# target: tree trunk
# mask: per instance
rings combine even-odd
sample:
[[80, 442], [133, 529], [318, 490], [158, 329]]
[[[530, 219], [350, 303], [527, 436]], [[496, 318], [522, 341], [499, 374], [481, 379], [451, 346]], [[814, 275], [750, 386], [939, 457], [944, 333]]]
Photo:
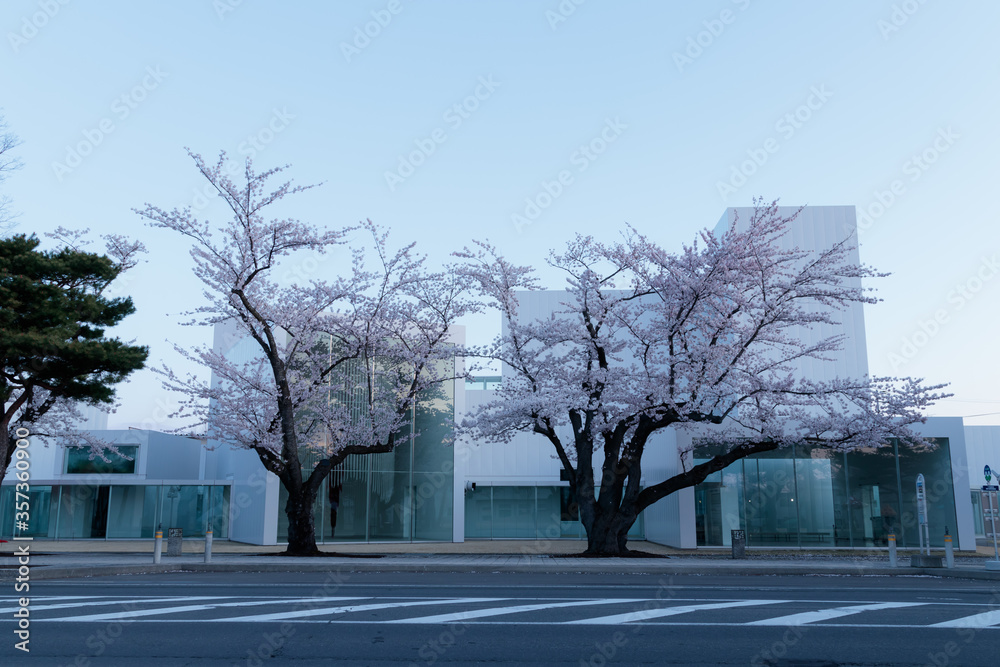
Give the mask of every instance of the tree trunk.
[[629, 518], [630, 514], [618, 508], [614, 508], [613, 514], [605, 512], [591, 527], [587, 532], [588, 547], [585, 553], [592, 555], [609, 556], [624, 555], [630, 552], [627, 547], [627, 534], [637, 518], [634, 514]]
[[285, 508], [286, 515], [288, 519], [288, 544], [285, 554], [293, 556], [313, 556], [320, 553], [316, 543], [313, 509], [316, 494], [305, 485], [296, 489], [290, 488], [286, 485], [288, 496]]
[[14, 452], [16, 439], [15, 434], [7, 430], [7, 425], [3, 424], [0, 428], [0, 484], [4, 480], [7, 468], [10, 466]]

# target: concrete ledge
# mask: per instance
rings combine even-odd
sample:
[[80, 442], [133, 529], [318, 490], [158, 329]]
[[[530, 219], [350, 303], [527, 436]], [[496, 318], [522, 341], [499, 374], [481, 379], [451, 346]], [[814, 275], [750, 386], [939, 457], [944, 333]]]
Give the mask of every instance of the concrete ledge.
[[[176, 572], [439, 572], [570, 574], [574, 573], [615, 574], [753, 576], [909, 576], [922, 575], [942, 577], [1000, 581], [1000, 572], [962, 568], [951, 569], [910, 567], [892, 568], [885, 564], [860, 565], [836, 564], [820, 566], [811, 564], [725, 563], [687, 562], [625, 559], [608, 561], [576, 560], [566, 562], [537, 560], [505, 563], [477, 562], [473, 559], [453, 561], [429, 559], [410, 559], [346, 560], [324, 559], [318, 562], [254, 562], [250, 560], [238, 562], [135, 564], [83, 566], [32, 566], [31, 580], [42, 580], [102, 576], [153, 574]], [[16, 570], [0, 572], [0, 581], [12, 581], [16, 576]]]
[[943, 568], [942, 556], [921, 554], [913, 554], [911, 558], [910, 566], [916, 568]]

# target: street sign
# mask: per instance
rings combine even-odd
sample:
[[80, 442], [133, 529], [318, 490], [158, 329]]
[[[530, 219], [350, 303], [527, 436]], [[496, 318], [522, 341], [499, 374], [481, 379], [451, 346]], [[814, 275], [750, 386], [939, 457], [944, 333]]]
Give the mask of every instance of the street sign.
[[925, 490], [925, 482], [923, 474], [918, 474], [916, 482], [917, 510], [918, 512], [918, 523], [921, 525], [927, 524], [927, 512]]
[[920, 541], [920, 553], [923, 554], [926, 546], [926, 554], [930, 556], [930, 548], [929, 529], [927, 513], [927, 506], [925, 490], [925, 479], [922, 474], [918, 474], [916, 481], [916, 494], [918, 518], [918, 533]]

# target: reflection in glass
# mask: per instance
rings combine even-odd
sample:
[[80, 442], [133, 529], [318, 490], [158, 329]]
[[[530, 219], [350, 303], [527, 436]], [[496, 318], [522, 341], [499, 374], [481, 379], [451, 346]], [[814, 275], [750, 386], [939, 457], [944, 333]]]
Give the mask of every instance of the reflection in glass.
[[950, 444], [947, 438], [928, 439], [932, 445], [915, 448], [899, 446], [899, 472], [903, 501], [899, 516], [905, 538], [899, 546], [919, 547], [920, 536], [917, 528], [916, 479], [919, 473], [924, 475], [930, 543], [932, 547], [943, 547], [945, 528], [954, 536], [957, 532], [957, 526], [950, 455]]
[[465, 539], [492, 539], [492, 487], [486, 486], [479, 486], [475, 489], [466, 489], [465, 494]]
[[798, 544], [798, 512], [796, 505], [794, 456], [790, 447], [758, 455], [750, 459], [744, 459], [744, 480], [746, 491], [745, 515], [748, 545], [768, 545], [793, 546]]
[[112, 488], [108, 510], [108, 521], [107, 538], [136, 538], [141, 535], [143, 519], [145, 496], [145, 488], [141, 486], [116, 486]]

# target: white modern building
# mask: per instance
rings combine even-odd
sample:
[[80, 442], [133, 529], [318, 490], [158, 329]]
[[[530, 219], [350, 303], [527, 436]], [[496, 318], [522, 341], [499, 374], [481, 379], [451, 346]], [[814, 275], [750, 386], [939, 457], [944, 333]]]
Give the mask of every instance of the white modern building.
[[[876, 450], [841, 453], [802, 445], [744, 459], [648, 508], [633, 527], [632, 536], [680, 548], [727, 546], [731, 529], [745, 529], [749, 545], [809, 548], [855, 548], [881, 546], [892, 531], [902, 547], [917, 547], [915, 477], [925, 475], [932, 545], [942, 546], [946, 527], [959, 549], [974, 549], [977, 523], [970, 491], [982, 484], [983, 464], [1000, 465], [1000, 427], [964, 427], [961, 418], [931, 418], [918, 430], [937, 445], [922, 451], [891, 445]], [[582, 539], [583, 531], [559, 463], [549, 442], [526, 433], [503, 445], [450, 440], [454, 421], [489, 399], [502, 377], [486, 377], [447, 386], [443, 396], [425, 402], [415, 411], [417, 438], [392, 453], [351, 457], [331, 475], [327, 488], [338, 500], [335, 521], [325, 493], [315, 504], [317, 535], [320, 542], [451, 541], [494, 539]], [[184, 527], [184, 535], [201, 535], [210, 524], [216, 537], [261, 545], [283, 543], [288, 529], [283, 510], [286, 495], [275, 475], [266, 472], [253, 452], [149, 431], [104, 432], [126, 455], [106, 464], [92, 461], [77, 449], [33, 444], [32, 504], [38, 517], [27, 533], [42, 537], [103, 539], [151, 537], [156, 525]], [[802, 336], [844, 335], [845, 346], [832, 361], [803, 360], [796, 372], [822, 380], [868, 374], [863, 309], [857, 304], [843, 313], [839, 326], [800, 331]], [[826, 248], [854, 233], [857, 225], [853, 206], [806, 207], [793, 224], [785, 243], [805, 250]], [[643, 485], [654, 485], [679, 471], [679, 451], [693, 449], [695, 463], [713, 454], [693, 441], [691, 432], [665, 431], [649, 444], [643, 464]], [[564, 291], [527, 292], [521, 300], [523, 318], [543, 317], [557, 308]], [[254, 354], [251, 344], [220, 326], [215, 333], [215, 349], [235, 359]], [[13, 478], [9, 473], [0, 492], [0, 537], [10, 536], [13, 524]], [[728, 209], [718, 224], [727, 227], [736, 216], [747, 221], [753, 209]]]

